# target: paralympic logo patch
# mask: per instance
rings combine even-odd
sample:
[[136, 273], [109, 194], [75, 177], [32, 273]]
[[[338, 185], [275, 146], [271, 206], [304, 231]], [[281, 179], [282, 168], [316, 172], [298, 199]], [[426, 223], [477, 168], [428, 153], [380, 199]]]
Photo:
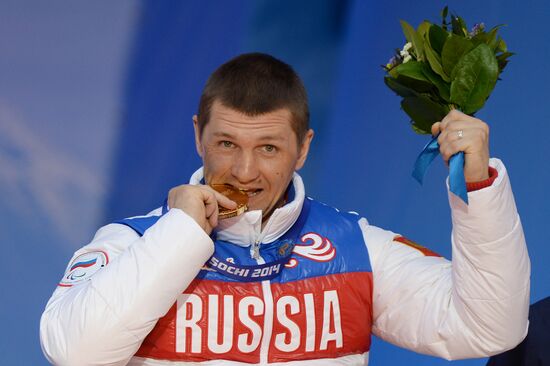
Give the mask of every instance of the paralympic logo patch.
[[106, 253], [102, 251], [95, 251], [82, 254], [73, 259], [66, 273], [60, 282], [59, 286], [69, 287], [75, 284], [88, 279], [100, 269], [108, 264], [108, 257]]
[[97, 262], [97, 258], [94, 258], [94, 259], [87, 261], [81, 261], [74, 264], [70, 269], [70, 271], [72, 271], [78, 268], [86, 268], [92, 266]]

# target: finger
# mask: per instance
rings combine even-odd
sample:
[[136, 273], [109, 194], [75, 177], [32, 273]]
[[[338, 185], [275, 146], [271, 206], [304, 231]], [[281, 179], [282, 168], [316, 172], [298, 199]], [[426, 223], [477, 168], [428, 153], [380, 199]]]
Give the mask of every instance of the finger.
[[208, 186], [203, 186], [207, 189], [213, 194], [218, 203], [218, 205], [224, 207], [224, 208], [233, 209], [237, 208], [238, 204], [227, 197], [213, 189], [212, 187]]
[[460, 152], [467, 154], [471, 151], [470, 147], [472, 146], [472, 139], [467, 139], [469, 140], [458, 138], [453, 139], [455, 140], [448, 140], [442, 147], [441, 145], [440, 151], [442, 156], [445, 161], [449, 161], [451, 157]]
[[454, 110], [453, 110], [450, 112], [442, 119], [440, 127], [442, 131], [444, 131], [452, 127], [454, 127], [459, 123], [461, 124], [467, 122], [465, 123], [472, 122], [467, 120], [471, 117], [464, 114], [458, 111]]
[[440, 132], [437, 138], [438, 144], [439, 144], [441, 148], [452, 142], [457, 139], [453, 138], [455, 137], [457, 132], [452, 130], [451, 128], [446, 128]]
[[460, 140], [465, 139], [466, 136], [470, 136], [472, 134], [469, 134], [467, 129], [461, 128], [457, 125], [447, 129], [445, 133], [445, 140], [449, 143], [454, 143]]
[[480, 124], [473, 127], [471, 123], [469, 124], [467, 123], [463, 125], [458, 123], [451, 128], [447, 129], [446, 134], [446, 140], [452, 142], [456, 142], [458, 141], [466, 147], [470, 146], [483, 146], [487, 144], [488, 138], [488, 129], [485, 124]]
[[442, 120], [442, 125], [445, 126], [451, 121], [466, 120], [473, 118], [455, 109], [452, 109]]
[[205, 209], [205, 217], [210, 218], [214, 213], [218, 211], [218, 205], [216, 199], [210, 193], [206, 193], [207, 197], [209, 198], [202, 200], [204, 201]]
[[472, 138], [480, 134], [482, 130], [481, 127], [475, 126], [471, 122], [459, 121], [452, 121], [447, 124], [446, 128], [442, 131], [438, 137], [438, 142], [440, 146], [458, 141], [459, 140], [468, 141]]
[[205, 189], [201, 191], [203, 195], [203, 200], [205, 207], [205, 215], [208, 220], [214, 228], [217, 224], [218, 206], [218, 202], [216, 197], [212, 191]]
[[451, 143], [447, 143], [445, 144], [440, 146], [440, 153], [442, 157], [442, 158], [448, 165], [448, 162], [450, 158], [453, 154], [454, 149], [451, 147]]
[[451, 120], [446, 122], [443, 129], [451, 131], [452, 130], [457, 131], [461, 129], [463, 130], [480, 128], [482, 126], [479, 124], [472, 120]]
[[212, 226], [209, 221], [206, 221], [204, 225], [204, 230], [206, 233], [210, 235], [210, 234], [215, 226]]
[[441, 149], [441, 146], [443, 146], [447, 135], [446, 132], [440, 132], [437, 138], [437, 141]]
[[450, 128], [459, 129], [476, 128], [480, 128], [484, 129], [488, 131], [488, 125], [480, 119], [470, 116], [458, 111], [451, 111], [448, 115], [444, 117], [441, 123], [440, 129], [443, 131]]
[[440, 126], [441, 126], [441, 122], [437, 122], [433, 124], [431, 128], [431, 133], [433, 137], [437, 136], [440, 132], [441, 131]]
[[167, 202], [169, 208], [174, 207], [174, 197], [175, 195], [174, 188], [171, 188], [168, 194], [168, 198]]
[[215, 213], [209, 217], [207, 221], [207, 225], [211, 227], [212, 228], [216, 227], [218, 224], [218, 214], [217, 212]]

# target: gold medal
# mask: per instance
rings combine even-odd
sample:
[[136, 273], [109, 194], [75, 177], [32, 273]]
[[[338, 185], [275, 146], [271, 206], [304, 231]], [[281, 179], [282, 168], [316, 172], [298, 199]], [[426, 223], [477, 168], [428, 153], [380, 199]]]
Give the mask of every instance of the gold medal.
[[237, 203], [237, 207], [234, 209], [230, 209], [220, 206], [219, 205], [218, 219], [225, 219], [237, 216], [243, 214], [247, 209], [248, 195], [242, 191], [232, 186], [225, 184], [212, 184], [211, 187], [218, 192], [227, 197], [231, 200]]

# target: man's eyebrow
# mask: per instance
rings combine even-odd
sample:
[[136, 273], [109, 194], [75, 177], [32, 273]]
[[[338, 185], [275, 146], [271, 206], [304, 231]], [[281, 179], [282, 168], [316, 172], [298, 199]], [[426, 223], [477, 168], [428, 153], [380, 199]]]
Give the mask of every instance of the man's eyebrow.
[[[258, 139], [262, 141], [281, 141], [285, 140], [284, 137], [277, 135], [265, 135], [258, 138]], [[226, 132], [220, 131], [212, 133], [214, 136], [223, 138], [234, 139], [234, 135], [231, 134]]]
[[261, 137], [260, 136], [259, 140], [266, 141], [281, 141], [285, 139], [281, 136], [275, 135], [266, 135]]
[[216, 137], [221, 137], [230, 138], [230, 139], [234, 138], [234, 136], [226, 132], [215, 132], [212, 134]]

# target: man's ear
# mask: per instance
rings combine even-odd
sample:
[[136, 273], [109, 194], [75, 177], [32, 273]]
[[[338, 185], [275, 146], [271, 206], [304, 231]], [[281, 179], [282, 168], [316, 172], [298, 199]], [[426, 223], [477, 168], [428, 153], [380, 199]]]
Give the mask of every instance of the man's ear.
[[309, 150], [311, 142], [314, 136], [314, 131], [310, 128], [306, 133], [302, 142], [302, 143], [299, 147], [298, 158], [295, 165], [295, 170], [298, 170], [302, 168], [305, 163]]
[[195, 140], [196, 148], [198, 154], [202, 159], [203, 155], [203, 151], [200, 137], [200, 133], [198, 123], [198, 117], [197, 115], [193, 115], [192, 120], [193, 120], [193, 124], [195, 136]]

